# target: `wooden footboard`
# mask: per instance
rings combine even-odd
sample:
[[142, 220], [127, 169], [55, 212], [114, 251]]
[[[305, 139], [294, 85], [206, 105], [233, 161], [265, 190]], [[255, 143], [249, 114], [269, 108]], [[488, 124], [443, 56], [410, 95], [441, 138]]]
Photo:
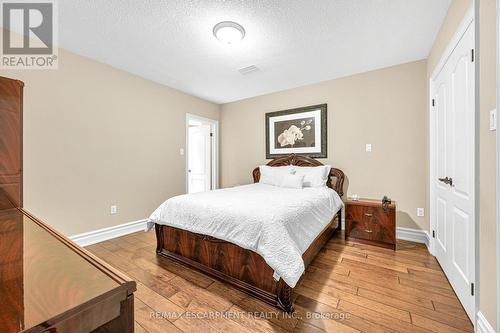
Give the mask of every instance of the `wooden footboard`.
[[[294, 295], [291, 288], [281, 279], [277, 282], [273, 277], [274, 271], [259, 254], [228, 242], [211, 237], [168, 226], [156, 224], [155, 227], [157, 239], [157, 254], [161, 255], [179, 262], [230, 284], [236, 288], [250, 295], [289, 313], [293, 312]], [[340, 225], [340, 213], [338, 213], [327, 227], [322, 231], [303, 255], [304, 262], [307, 267], [312, 260], [334, 233]]]

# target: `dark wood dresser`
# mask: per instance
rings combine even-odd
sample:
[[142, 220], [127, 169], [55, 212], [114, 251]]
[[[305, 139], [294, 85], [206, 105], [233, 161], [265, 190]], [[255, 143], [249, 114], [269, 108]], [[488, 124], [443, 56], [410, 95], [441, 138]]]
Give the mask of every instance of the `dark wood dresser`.
[[69, 240], [45, 224], [21, 209], [9, 209], [0, 211], [0, 310], [0, 333], [27, 332], [133, 332], [133, 294], [136, 284], [128, 278]]
[[0, 210], [12, 207], [23, 207], [22, 194], [22, 125], [23, 89], [24, 85], [21, 81], [9, 79], [0, 76]]
[[394, 202], [384, 207], [381, 200], [373, 200], [367, 199], [353, 200], [349, 199], [346, 202], [345, 235], [346, 240], [354, 240], [363, 243], [394, 249], [396, 248], [396, 205]]
[[75, 333], [98, 332], [134, 332], [133, 293], [136, 289], [135, 282], [74, 243], [23, 209], [22, 180], [22, 112], [23, 82], [0, 77], [0, 333], [28, 332]]

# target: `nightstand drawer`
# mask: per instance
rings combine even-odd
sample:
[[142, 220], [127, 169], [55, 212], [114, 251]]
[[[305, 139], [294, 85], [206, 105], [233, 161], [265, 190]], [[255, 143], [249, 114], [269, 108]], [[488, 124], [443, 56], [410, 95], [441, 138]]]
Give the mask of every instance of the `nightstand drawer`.
[[349, 234], [350, 237], [359, 239], [372, 240], [374, 231], [373, 224], [374, 223], [361, 221], [352, 220], [346, 220], [346, 234]]
[[383, 246], [385, 247], [394, 248], [396, 243], [395, 232], [396, 221], [395, 220], [395, 203], [384, 208], [381, 201], [370, 200], [348, 201], [346, 203], [346, 222], [345, 233], [346, 239], [353, 240], [358, 240], [366, 242], [370, 244]]

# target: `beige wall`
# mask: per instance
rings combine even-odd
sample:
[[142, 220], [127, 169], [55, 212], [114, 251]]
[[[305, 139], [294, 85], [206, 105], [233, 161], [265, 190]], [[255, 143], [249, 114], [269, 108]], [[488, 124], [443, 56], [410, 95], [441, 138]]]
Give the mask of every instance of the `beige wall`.
[[[495, 132], [489, 131], [489, 111], [496, 107], [496, 19], [496, 9], [495, 0], [480, 0], [480, 55], [479, 59], [480, 67], [480, 93], [479, 97], [480, 109], [480, 162], [480, 191], [479, 195], [480, 201], [479, 213], [480, 217], [480, 299], [479, 309], [483, 313], [490, 324], [496, 327], [496, 293], [492, 291], [497, 290], [496, 281], [496, 229], [495, 225], [496, 213], [495, 204], [496, 200], [495, 175], [496, 152], [495, 145]], [[467, 10], [472, 4], [472, 0], [453, 0], [447, 15], [428, 58], [428, 72], [429, 78], [463, 18]]]
[[[328, 103], [328, 159], [322, 161], [344, 170], [349, 180], [348, 195], [355, 193], [365, 197], [380, 198], [386, 194], [398, 202], [398, 226], [428, 230], [428, 220], [416, 216], [416, 208], [425, 206], [425, 168], [426, 148], [425, 144], [426, 82], [426, 61], [419, 61], [343, 78], [226, 104], [222, 106], [221, 117], [221, 164], [222, 186], [231, 186], [251, 182], [251, 172], [257, 165], [265, 163], [265, 113], [275, 111], [304, 106], [324, 103]], [[365, 146], [368, 142], [373, 145], [373, 153], [365, 153]]]
[[480, 106], [480, 286], [481, 290], [480, 297], [480, 310], [492, 326], [496, 328], [496, 313], [497, 309], [496, 298], [496, 253], [496, 133], [489, 130], [489, 112], [496, 107], [496, 46], [497, 42], [496, 25], [496, 0], [480, 0], [480, 19], [480, 94], [479, 98]]
[[[185, 145], [185, 113], [191, 113], [219, 119], [219, 106], [74, 54], [60, 50], [59, 70], [29, 71], [1, 71], [1, 75], [25, 81], [24, 114], [24, 189], [25, 207], [68, 236], [146, 218], [164, 199], [185, 192], [185, 157], [179, 155], [179, 149]], [[118, 214], [112, 216], [109, 212], [111, 204], [118, 204]]]

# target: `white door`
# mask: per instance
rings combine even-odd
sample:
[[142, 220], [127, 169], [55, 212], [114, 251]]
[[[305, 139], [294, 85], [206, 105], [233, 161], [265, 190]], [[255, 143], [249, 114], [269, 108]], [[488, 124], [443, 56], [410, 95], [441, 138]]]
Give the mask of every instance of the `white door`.
[[474, 320], [474, 299], [472, 288], [474, 281], [474, 131], [474, 66], [473, 61], [474, 35], [472, 23], [460, 40], [437, 77], [433, 78], [434, 127], [435, 131], [434, 144], [436, 154], [434, 160], [434, 203], [435, 235], [434, 252], [452, 286], [470, 318]]
[[194, 193], [212, 190], [212, 170], [213, 166], [212, 157], [212, 137], [213, 139], [212, 125], [201, 121], [193, 120], [188, 120], [188, 133], [187, 170], [188, 174], [187, 187], [187, 193]]

